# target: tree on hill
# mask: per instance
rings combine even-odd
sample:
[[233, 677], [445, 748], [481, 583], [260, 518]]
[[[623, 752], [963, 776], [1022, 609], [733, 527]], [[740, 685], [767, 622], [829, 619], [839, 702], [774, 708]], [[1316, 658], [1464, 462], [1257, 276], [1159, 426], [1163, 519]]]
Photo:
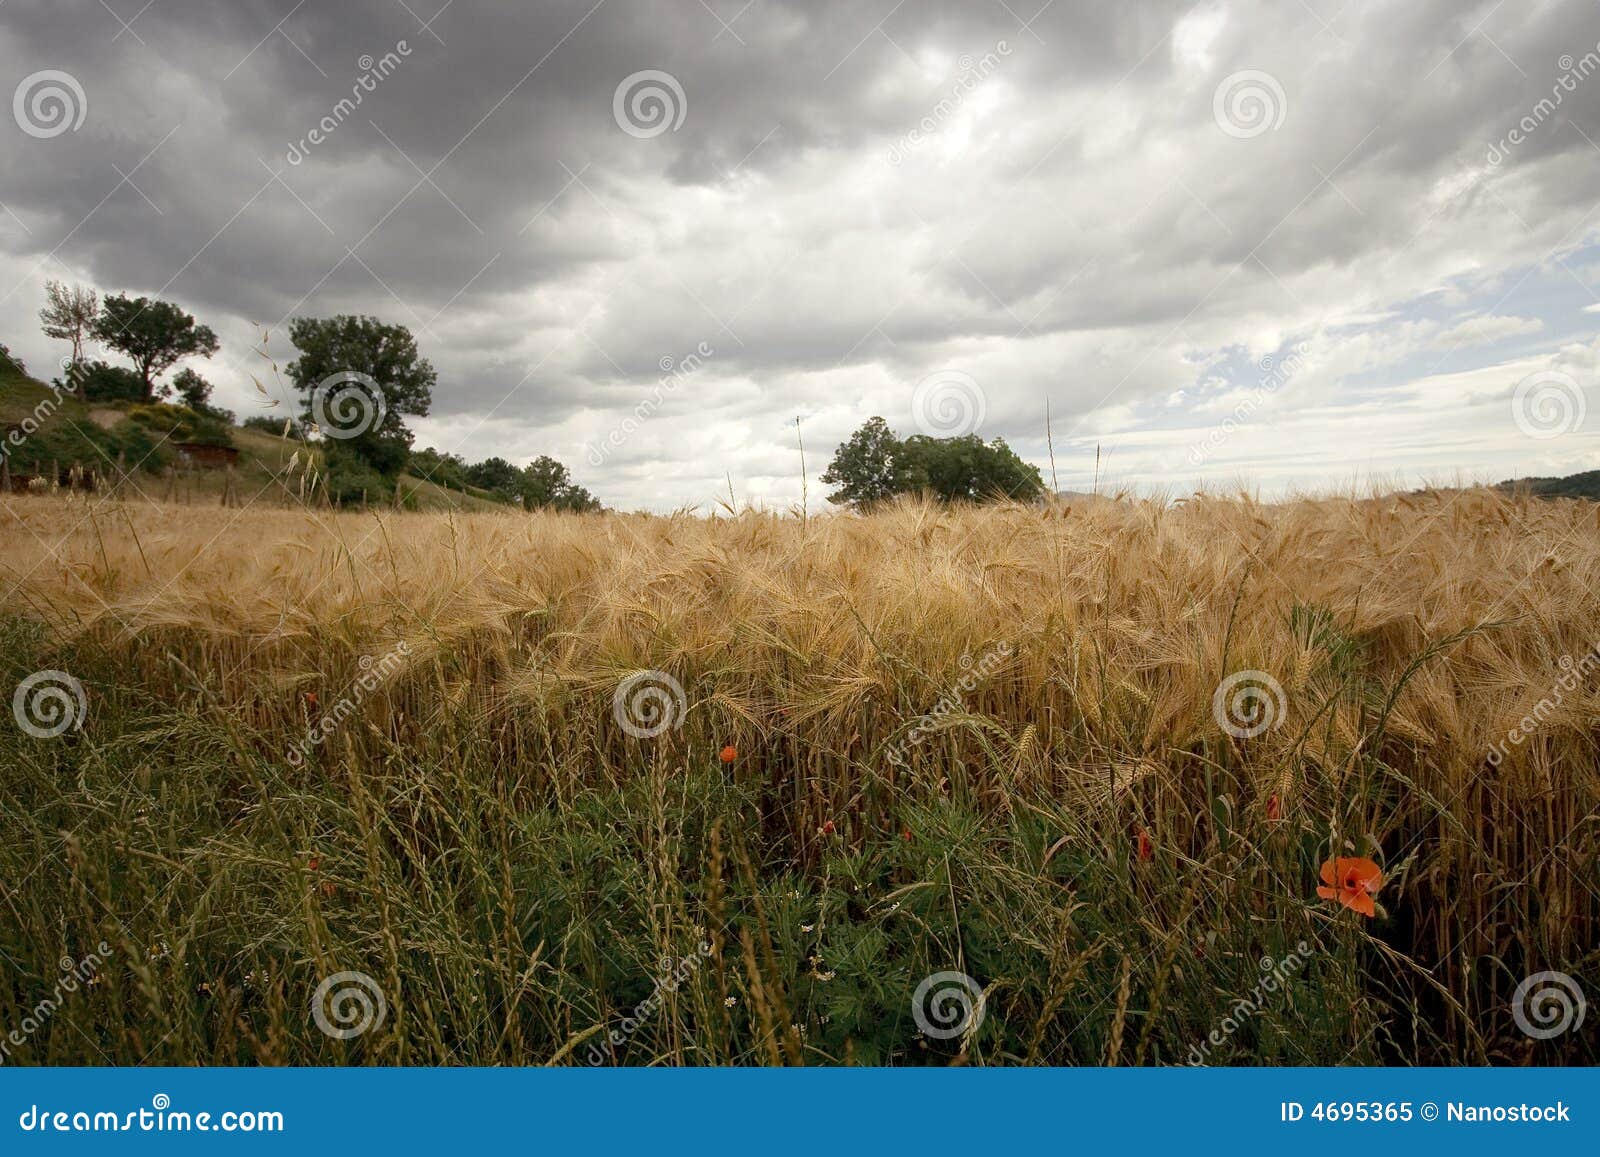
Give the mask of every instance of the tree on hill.
[[231, 412], [213, 405], [210, 400], [214, 387], [191, 368], [185, 367], [174, 376], [172, 385], [182, 403], [190, 409], [201, 415], [225, 420], [231, 423], [233, 416]]
[[499, 494], [508, 501], [515, 500], [520, 493], [521, 471], [504, 458], [491, 457], [481, 462], [470, 465], [465, 470], [466, 481], [473, 486]]
[[130, 298], [124, 295], [109, 295], [104, 300], [101, 312], [94, 322], [92, 334], [95, 339], [129, 357], [142, 382], [142, 402], [154, 401], [156, 391], [156, 379], [179, 360], [196, 355], [208, 358], [219, 349], [218, 339], [209, 327], [196, 324], [195, 318], [173, 303], [144, 297]]
[[839, 447], [821, 481], [837, 488], [829, 494], [830, 501], [862, 509], [901, 494], [925, 492], [947, 502], [975, 502], [1003, 498], [1025, 500], [1037, 497], [1045, 490], [1038, 469], [1020, 459], [1000, 437], [986, 443], [976, 435], [937, 439], [917, 434], [900, 440], [882, 418], [874, 416]]
[[98, 297], [93, 289], [80, 286], [67, 286], [59, 281], [49, 280], [46, 284], [47, 303], [39, 315], [44, 334], [49, 337], [70, 342], [72, 348], [71, 361], [74, 365], [83, 360], [83, 346], [93, 334], [98, 317]]
[[21, 359], [15, 357], [4, 343], [0, 341], [0, 373], [13, 374], [24, 374], [26, 371]]
[[305, 418], [316, 423], [324, 437], [332, 438], [378, 473], [392, 478], [409, 460], [412, 436], [402, 415], [426, 416], [437, 374], [426, 358], [420, 357], [415, 339], [406, 327], [386, 324], [373, 317], [342, 315], [331, 318], [297, 318], [289, 324], [289, 336], [300, 355], [287, 369], [296, 389], [305, 396]]
[[602, 510], [602, 504], [586, 489], [572, 480], [567, 468], [557, 460], [541, 454], [522, 470], [521, 496], [526, 509], [548, 508], [582, 513]]

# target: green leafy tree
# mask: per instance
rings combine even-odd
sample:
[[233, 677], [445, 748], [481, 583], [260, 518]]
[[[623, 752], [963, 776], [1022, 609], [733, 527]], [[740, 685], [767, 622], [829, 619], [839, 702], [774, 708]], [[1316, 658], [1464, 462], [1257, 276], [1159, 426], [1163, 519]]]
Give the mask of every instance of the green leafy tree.
[[[323, 433], [339, 432], [342, 446], [379, 473], [392, 478], [409, 462], [412, 436], [402, 417], [421, 416], [428, 414], [437, 374], [427, 359], [420, 356], [414, 336], [403, 326], [385, 324], [374, 317], [342, 315], [331, 318], [297, 318], [289, 324], [289, 335], [300, 356], [286, 368], [296, 388], [304, 395], [306, 419], [315, 421], [318, 408], [329, 426]], [[334, 416], [371, 414], [370, 420], [359, 416], [348, 423]], [[381, 392], [382, 406], [373, 405], [372, 390]]]
[[1024, 500], [1038, 497], [1044, 489], [1039, 469], [1021, 460], [1000, 437], [986, 443], [976, 435], [943, 439], [919, 435], [900, 440], [881, 417], [872, 417], [839, 448], [821, 481], [838, 488], [829, 494], [830, 501], [863, 509], [901, 494], [926, 492], [946, 502], [983, 501], [1005, 498]]
[[213, 386], [191, 368], [185, 367], [173, 377], [172, 386], [183, 405], [199, 414], [232, 422], [233, 413], [211, 404]]
[[173, 303], [144, 297], [130, 298], [124, 295], [109, 295], [104, 300], [101, 312], [93, 325], [93, 335], [96, 340], [126, 355], [132, 362], [142, 382], [142, 401], [149, 402], [155, 398], [157, 378], [181, 359], [196, 355], [208, 358], [219, 349], [218, 339], [210, 328], [196, 323], [195, 318]]
[[499, 457], [491, 457], [481, 462], [468, 466], [465, 472], [467, 482], [476, 487], [493, 492], [508, 501], [515, 501], [521, 490], [522, 472], [508, 461]]
[[828, 495], [831, 502], [862, 508], [868, 507], [914, 488], [903, 446], [882, 417], [871, 417], [838, 448], [831, 463], [820, 479], [826, 484], [838, 488]]
[[938, 438], [916, 435], [904, 440], [901, 448], [914, 489], [923, 489], [947, 502], [1005, 499], [1026, 500], [1040, 496], [1044, 489], [1039, 469], [1021, 460], [999, 436], [987, 443], [974, 434], [961, 437]]
[[522, 470], [520, 493], [526, 509], [548, 508], [576, 512], [589, 512], [602, 510], [602, 504], [585, 488], [573, 481], [566, 466], [551, 457], [540, 455]]

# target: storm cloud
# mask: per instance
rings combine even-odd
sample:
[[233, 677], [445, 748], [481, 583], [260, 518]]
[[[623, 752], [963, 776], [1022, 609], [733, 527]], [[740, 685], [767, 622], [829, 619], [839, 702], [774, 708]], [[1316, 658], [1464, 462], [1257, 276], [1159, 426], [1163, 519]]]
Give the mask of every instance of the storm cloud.
[[1600, 466], [1594, 386], [1600, 297], [1600, 13], [1587, 3], [1086, 3], [1065, 0], [565, 1], [530, 5], [468, 0], [104, 0], [11, 0], [0, 8], [0, 60], [13, 114], [0, 123], [0, 339], [33, 364], [60, 356], [35, 323], [47, 277], [174, 299], [219, 331], [225, 349], [205, 370], [224, 404], [255, 413], [259, 342], [282, 365], [288, 317], [362, 311], [410, 326], [441, 373], [432, 416], [416, 422], [420, 442], [473, 457], [555, 455], [609, 505], [666, 509], [726, 494], [779, 506], [800, 500], [803, 436], [814, 503], [830, 449], [872, 413], [907, 433], [926, 420], [930, 378], [970, 429], [1004, 437], [1051, 476], [1044, 426], [1048, 404], [1060, 487], [1103, 481], [1171, 491], [1242, 480], [1272, 492], [1380, 477], [1502, 477]]

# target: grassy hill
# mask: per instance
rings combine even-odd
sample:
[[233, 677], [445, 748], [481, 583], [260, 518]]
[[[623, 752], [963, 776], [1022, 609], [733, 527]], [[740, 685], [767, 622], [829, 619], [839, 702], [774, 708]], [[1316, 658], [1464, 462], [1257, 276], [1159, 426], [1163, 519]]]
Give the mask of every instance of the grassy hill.
[[[205, 426], [204, 420], [178, 406], [145, 407], [126, 402], [86, 401], [70, 393], [59, 393], [0, 356], [0, 443], [14, 475], [66, 470], [75, 466], [103, 477], [116, 477], [119, 460], [126, 474], [125, 495], [188, 503], [221, 502], [228, 480], [226, 470], [185, 469], [172, 445], [186, 437], [185, 414]], [[257, 429], [216, 422], [200, 440], [230, 442], [239, 452], [232, 484], [239, 501], [284, 506], [300, 504], [305, 484], [322, 469], [322, 456], [315, 446]], [[486, 490], [446, 487], [408, 473], [398, 480], [406, 509], [483, 511], [507, 508], [508, 504]], [[392, 491], [368, 494], [371, 505], [390, 506], [395, 498]]]
[[1498, 485], [1501, 490], [1524, 490], [1540, 497], [1568, 497], [1600, 500], [1600, 469], [1578, 473], [1563, 477], [1529, 477], [1505, 481]]

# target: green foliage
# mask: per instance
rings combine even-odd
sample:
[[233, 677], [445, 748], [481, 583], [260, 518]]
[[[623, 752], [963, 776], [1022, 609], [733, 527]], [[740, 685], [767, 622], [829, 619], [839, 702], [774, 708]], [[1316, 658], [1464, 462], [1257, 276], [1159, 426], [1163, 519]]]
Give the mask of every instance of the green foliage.
[[873, 416], [839, 447], [829, 468], [821, 477], [822, 482], [838, 488], [828, 496], [830, 501], [863, 509], [913, 489], [909, 465], [905, 458], [903, 445], [881, 416]]
[[139, 376], [142, 386], [141, 400], [154, 400], [156, 378], [183, 358], [196, 355], [209, 358], [220, 346], [211, 328], [196, 324], [195, 318], [173, 303], [144, 297], [130, 298], [124, 295], [109, 295], [104, 300], [101, 313], [93, 325], [93, 338], [129, 356]]
[[378, 472], [362, 457], [337, 441], [322, 443], [323, 463], [329, 496], [336, 505], [359, 505], [365, 498], [370, 504], [387, 502], [394, 488], [394, 479]]
[[127, 412], [129, 420], [173, 442], [191, 442], [222, 446], [234, 446], [230, 424], [207, 414], [198, 413], [188, 407], [163, 403], [130, 406]]
[[137, 372], [97, 360], [77, 363], [69, 377], [76, 383], [78, 396], [89, 402], [139, 402], [146, 398], [145, 383]]
[[253, 415], [243, 420], [240, 424], [242, 428], [261, 431], [298, 441], [305, 439], [305, 432], [300, 424], [291, 418], [277, 417], [266, 415]]
[[465, 490], [469, 484], [468, 477], [469, 466], [460, 455], [443, 452], [430, 448], [412, 451], [409, 471], [421, 478], [439, 485], [458, 490]]
[[342, 315], [331, 318], [296, 318], [289, 325], [289, 337], [301, 355], [287, 368], [296, 389], [304, 395], [304, 418], [313, 421], [313, 403], [321, 389], [324, 414], [338, 413], [341, 395], [352, 395], [348, 403], [370, 404], [371, 398], [353, 398], [370, 388], [359, 382], [333, 380], [337, 374], [359, 374], [373, 382], [383, 395], [383, 418], [353, 437], [340, 439], [346, 449], [363, 460], [372, 471], [391, 478], [407, 466], [412, 436], [403, 419], [405, 415], [422, 416], [428, 414], [437, 374], [427, 359], [420, 356], [415, 338], [405, 326], [386, 324], [373, 317]]
[[1524, 490], [1538, 497], [1553, 498], [1562, 497], [1600, 500], [1600, 470], [1577, 473], [1562, 477], [1529, 477], [1500, 483], [1501, 489]]
[[822, 481], [837, 488], [829, 496], [830, 501], [863, 509], [902, 494], [926, 492], [946, 502], [975, 502], [1003, 499], [1028, 500], [1042, 495], [1044, 487], [1038, 469], [1020, 459], [1000, 437], [986, 443], [976, 435], [940, 439], [917, 434], [902, 440], [896, 437], [882, 417], [873, 416], [839, 447]]
[[213, 390], [213, 386], [191, 368], [186, 367], [178, 372], [173, 379], [172, 387], [182, 404], [196, 413], [230, 423], [234, 415], [229, 411], [212, 405], [210, 401]]
[[529, 509], [547, 508], [581, 513], [601, 510], [602, 506], [587, 490], [572, 480], [566, 466], [547, 456], [540, 456], [522, 470], [519, 491], [525, 507]]

